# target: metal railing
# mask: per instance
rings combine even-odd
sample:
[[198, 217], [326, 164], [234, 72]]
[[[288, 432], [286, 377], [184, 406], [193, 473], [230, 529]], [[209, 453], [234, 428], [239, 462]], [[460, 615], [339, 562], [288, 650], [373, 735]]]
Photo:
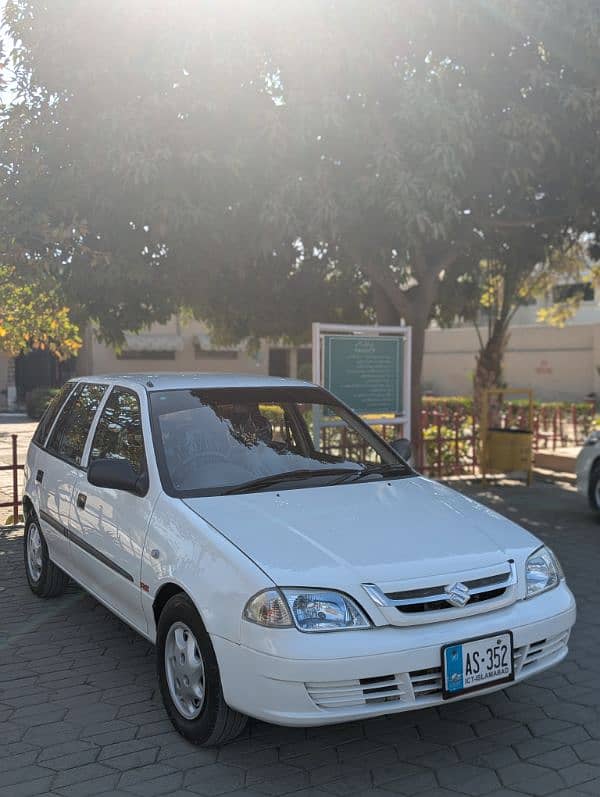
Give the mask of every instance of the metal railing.
[[[8, 518], [0, 517], [0, 526], [9, 520], [13, 520], [10, 525], [16, 525], [19, 521], [19, 510], [22, 505], [19, 477], [19, 472], [24, 470], [24, 464], [18, 462], [18, 434], [11, 434], [9, 446], [1, 445], [5, 441], [0, 441], [0, 499], [4, 499], [8, 496], [10, 500], [0, 500], [0, 506], [0, 510], [12, 509], [12, 516]], [[8, 473], [9, 477], [5, 484], [3, 473]]]

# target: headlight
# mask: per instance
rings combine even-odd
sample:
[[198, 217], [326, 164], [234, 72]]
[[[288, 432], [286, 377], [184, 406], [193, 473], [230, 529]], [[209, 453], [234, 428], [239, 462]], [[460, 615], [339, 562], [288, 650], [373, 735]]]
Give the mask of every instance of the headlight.
[[544, 545], [528, 557], [526, 564], [526, 570], [527, 598], [531, 597], [553, 588], [559, 584], [560, 580], [564, 577], [562, 569], [557, 559], [551, 550]]
[[584, 446], [589, 446], [594, 445], [600, 441], [600, 430], [593, 430], [584, 441]]
[[269, 627], [291, 627], [294, 623], [299, 630], [307, 632], [317, 632], [366, 629], [371, 627], [371, 622], [360, 607], [349, 597], [338, 592], [323, 590], [308, 590], [304, 588], [283, 588], [266, 590], [251, 598], [244, 610], [244, 619]]

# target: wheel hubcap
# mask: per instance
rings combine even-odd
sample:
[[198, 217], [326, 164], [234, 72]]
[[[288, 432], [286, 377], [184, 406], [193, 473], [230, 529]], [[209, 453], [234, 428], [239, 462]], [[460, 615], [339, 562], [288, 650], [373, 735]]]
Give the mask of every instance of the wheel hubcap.
[[595, 499], [596, 507], [600, 508], [600, 480], [596, 483], [595, 490]]
[[203, 661], [196, 638], [188, 626], [181, 622], [176, 622], [170, 628], [167, 635], [165, 646], [165, 670], [170, 696], [178, 711], [185, 719], [194, 720], [201, 712], [205, 698], [205, 673]]
[[30, 575], [33, 581], [37, 582], [41, 575], [43, 563], [42, 558], [42, 544], [41, 535], [38, 526], [33, 522], [29, 527], [27, 542], [27, 558]]

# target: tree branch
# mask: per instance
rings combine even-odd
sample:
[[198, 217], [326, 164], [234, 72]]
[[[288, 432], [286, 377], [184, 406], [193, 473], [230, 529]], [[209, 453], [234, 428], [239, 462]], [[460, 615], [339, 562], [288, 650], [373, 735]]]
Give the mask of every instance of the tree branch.
[[361, 267], [370, 280], [372, 284], [377, 284], [385, 293], [395, 308], [399, 315], [405, 315], [409, 308], [409, 304], [407, 300], [405, 292], [403, 292], [395, 281], [390, 271], [385, 268], [378, 268], [371, 264], [366, 264]]
[[554, 222], [564, 224], [564, 216], [542, 216], [525, 219], [488, 219], [486, 220], [475, 217], [474, 221], [478, 227], [496, 229], [517, 229], [531, 227], [539, 223], [545, 223]]

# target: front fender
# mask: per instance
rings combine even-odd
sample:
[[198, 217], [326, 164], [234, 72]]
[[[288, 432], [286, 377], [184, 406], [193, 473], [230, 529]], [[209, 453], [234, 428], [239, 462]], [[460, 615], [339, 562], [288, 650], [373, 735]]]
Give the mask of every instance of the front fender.
[[197, 608], [209, 633], [223, 637], [236, 644], [240, 642], [242, 613], [247, 600], [259, 590], [273, 586], [273, 582], [251, 559], [228, 540], [215, 528], [190, 509], [179, 499], [168, 496], [163, 493], [157, 501], [151, 518], [142, 556], [141, 576], [143, 605], [151, 639], [156, 639], [156, 626], [153, 609], [154, 600], [160, 589], [167, 584], [173, 584], [185, 591]]

